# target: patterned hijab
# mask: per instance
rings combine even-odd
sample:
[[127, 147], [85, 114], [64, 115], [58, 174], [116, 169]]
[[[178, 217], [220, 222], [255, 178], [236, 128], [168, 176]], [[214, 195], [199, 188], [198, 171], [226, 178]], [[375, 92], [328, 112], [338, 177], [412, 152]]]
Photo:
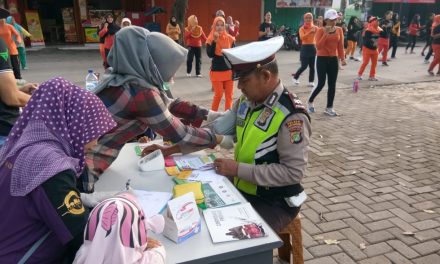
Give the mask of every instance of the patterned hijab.
[[81, 88], [76, 86], [62, 78], [54, 78], [40, 85], [31, 98], [20, 117], [16, 122], [0, 152], [0, 167], [8, 160], [14, 164], [11, 173], [11, 196], [25, 196], [48, 179], [60, 172], [69, 169], [75, 171], [78, 177], [85, 166], [84, 155], [84, 145], [98, 138], [116, 126], [116, 124], [100, 99], [93, 94]]
[[148, 229], [156, 233], [162, 233], [164, 226], [164, 219], [162, 215], [158, 215], [151, 217], [146, 217], [143, 211], [138, 204], [135, 196], [129, 192], [124, 192], [113, 198], [107, 199], [100, 203], [91, 211], [84, 233], [84, 243], [78, 251], [73, 264], [95, 264], [118, 263], [134, 264], [135, 263], [143, 264], [152, 263], [165, 263], [165, 251], [163, 246], [152, 250], [147, 250], [148, 235]]

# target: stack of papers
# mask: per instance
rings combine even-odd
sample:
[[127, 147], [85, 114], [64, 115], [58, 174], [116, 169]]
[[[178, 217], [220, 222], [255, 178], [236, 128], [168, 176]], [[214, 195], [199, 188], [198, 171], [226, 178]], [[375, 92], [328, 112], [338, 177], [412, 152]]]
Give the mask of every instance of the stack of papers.
[[203, 211], [204, 217], [213, 242], [213, 243], [258, 238], [267, 236], [263, 222], [250, 204], [249, 202], [242, 204], [219, 208], [213, 209], [208, 209]]

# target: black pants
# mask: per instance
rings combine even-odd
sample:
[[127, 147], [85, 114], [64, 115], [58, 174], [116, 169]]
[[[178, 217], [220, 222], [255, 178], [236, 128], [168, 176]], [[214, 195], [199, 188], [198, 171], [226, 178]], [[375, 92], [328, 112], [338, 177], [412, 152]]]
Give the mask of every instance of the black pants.
[[429, 48], [429, 50], [425, 57], [425, 61], [426, 59], [428, 61], [432, 55], [433, 53], [432, 45], [430, 45]]
[[406, 47], [406, 51], [411, 45], [411, 52], [412, 52], [415, 46], [416, 42], [416, 40], [417, 36], [409, 35], [408, 34], [408, 39], [409, 39], [408, 43]]
[[196, 71], [196, 75], [200, 75], [201, 69], [201, 47], [189, 47], [189, 50], [187, 58], [187, 71], [188, 75], [192, 70], [192, 66], [194, 55], [196, 63], [195, 66]]
[[254, 208], [266, 222], [274, 231], [278, 233], [282, 232], [285, 227], [291, 222], [292, 222], [299, 212], [301, 207], [289, 207], [283, 198], [269, 199], [246, 194], [246, 193], [241, 192], [245, 198]]
[[395, 35], [391, 35], [390, 40], [390, 48], [392, 49], [391, 58], [395, 58], [396, 53], [398, 44], [398, 36]]
[[106, 69], [110, 67], [110, 65], [108, 63], [108, 55], [110, 51], [110, 49], [106, 49], [104, 50], [105, 52], [105, 56], [106, 60], [103, 64], [104, 68]]
[[318, 83], [311, 95], [308, 101], [312, 103], [317, 95], [320, 93], [326, 82], [326, 78], [328, 77], [328, 85], [327, 104], [327, 108], [332, 108], [335, 95], [336, 85], [339, 67], [338, 62], [338, 58], [335, 56], [332, 57], [328, 56], [318, 56], [316, 63], [317, 67]]
[[11, 64], [15, 78], [16, 79], [22, 79], [21, 74], [20, 67], [19, 56], [17, 55], [10, 55]]
[[300, 57], [301, 65], [301, 66], [294, 75], [294, 79], [298, 79], [303, 72], [309, 67], [309, 82], [313, 82], [314, 81], [315, 69], [315, 57]]

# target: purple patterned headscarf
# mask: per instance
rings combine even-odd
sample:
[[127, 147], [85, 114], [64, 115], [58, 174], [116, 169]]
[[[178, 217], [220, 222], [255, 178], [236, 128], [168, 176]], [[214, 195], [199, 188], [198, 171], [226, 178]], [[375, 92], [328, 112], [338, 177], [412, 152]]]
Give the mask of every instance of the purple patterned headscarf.
[[115, 122], [101, 100], [92, 93], [74, 85], [62, 78], [54, 78], [40, 85], [39, 89], [33, 94], [19, 119], [17, 120], [0, 152], [0, 167], [8, 159], [14, 161], [11, 178], [11, 196], [24, 196], [53, 176], [62, 171], [69, 169], [74, 170], [79, 177], [85, 165], [84, 156], [84, 145], [98, 138], [116, 126]]

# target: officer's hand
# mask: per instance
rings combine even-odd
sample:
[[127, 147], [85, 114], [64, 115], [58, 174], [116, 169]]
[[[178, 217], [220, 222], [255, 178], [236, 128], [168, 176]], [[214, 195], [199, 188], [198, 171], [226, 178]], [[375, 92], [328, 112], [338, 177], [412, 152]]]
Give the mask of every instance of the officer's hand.
[[231, 159], [217, 158], [214, 162], [214, 166], [216, 173], [227, 177], [233, 177], [237, 176], [238, 172], [238, 162], [235, 162], [237, 161]]

